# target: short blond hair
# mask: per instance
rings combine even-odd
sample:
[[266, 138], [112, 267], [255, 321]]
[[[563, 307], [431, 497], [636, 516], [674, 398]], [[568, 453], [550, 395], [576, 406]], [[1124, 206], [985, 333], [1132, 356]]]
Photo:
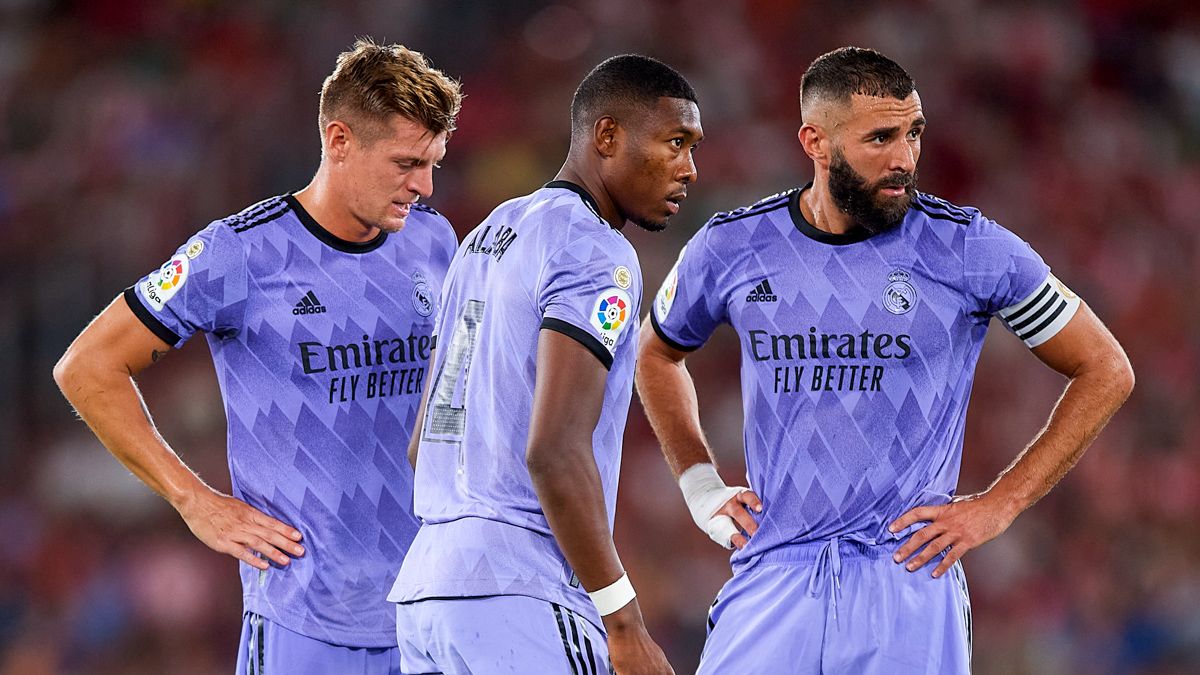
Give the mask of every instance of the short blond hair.
[[340, 120], [346, 122], [368, 143], [386, 128], [390, 115], [395, 114], [422, 125], [434, 135], [452, 132], [461, 107], [462, 95], [459, 83], [433, 67], [423, 54], [398, 44], [379, 45], [369, 38], [359, 38], [350, 50], [339, 55], [333, 72], [324, 81], [320, 96], [319, 121], [322, 134], [331, 121]]

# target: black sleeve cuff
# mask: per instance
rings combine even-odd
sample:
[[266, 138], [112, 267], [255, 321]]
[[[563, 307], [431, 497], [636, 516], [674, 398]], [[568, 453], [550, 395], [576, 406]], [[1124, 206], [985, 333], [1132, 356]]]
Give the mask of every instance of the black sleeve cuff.
[[653, 307], [649, 313], [652, 325], [659, 338], [670, 347], [676, 350], [684, 352], [692, 352], [699, 348], [700, 345], [690, 347], [680, 344], [665, 334], [656, 317]]
[[126, 302], [136, 317], [152, 332], [158, 337], [169, 345], [173, 347], [179, 343], [181, 338], [150, 313], [135, 295], [136, 292], [132, 286], [125, 289], [123, 296]]
[[556, 318], [544, 317], [540, 327], [546, 329], [555, 331], [574, 339], [594, 354], [601, 362], [607, 370], [611, 370], [613, 362], [613, 354], [609, 352], [599, 340], [586, 331], [574, 325]]

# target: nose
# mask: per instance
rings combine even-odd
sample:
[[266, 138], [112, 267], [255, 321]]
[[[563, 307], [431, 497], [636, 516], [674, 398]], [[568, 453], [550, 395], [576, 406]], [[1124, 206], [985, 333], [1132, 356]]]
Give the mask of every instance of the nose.
[[428, 198], [432, 195], [434, 190], [433, 179], [433, 168], [431, 164], [409, 174], [411, 177], [407, 187], [410, 191], [415, 193], [422, 198]]
[[686, 184], [695, 183], [698, 179], [698, 172], [693, 153], [689, 150], [686, 155], [684, 162], [677, 177], [678, 181]]
[[889, 170], [896, 173], [902, 172], [912, 174], [915, 170], [920, 149], [912, 143], [905, 142], [896, 144], [897, 150], [892, 153]]

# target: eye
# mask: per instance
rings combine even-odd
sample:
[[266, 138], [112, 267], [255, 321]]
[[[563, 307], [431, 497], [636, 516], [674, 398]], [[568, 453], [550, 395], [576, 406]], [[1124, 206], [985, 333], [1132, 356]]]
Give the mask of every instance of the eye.
[[886, 134], [877, 134], [871, 138], [871, 143], [881, 144], [886, 143], [890, 137]]
[[923, 129], [921, 128], [913, 128], [908, 134], [909, 140], [917, 140], [922, 135]]
[[683, 147], [684, 141], [682, 138], [673, 138], [670, 142], [676, 149], [680, 149]]

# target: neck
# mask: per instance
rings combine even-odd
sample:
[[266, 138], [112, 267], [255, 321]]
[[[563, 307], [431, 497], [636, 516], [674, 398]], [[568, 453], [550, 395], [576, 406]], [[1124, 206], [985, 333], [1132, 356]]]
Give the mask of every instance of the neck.
[[839, 209], [835, 204], [828, 188], [828, 173], [818, 170], [811, 188], [800, 195], [799, 203], [802, 214], [808, 222], [820, 230], [834, 234], [844, 234], [856, 228], [847, 214]]
[[554, 179], [568, 181], [576, 184], [585, 189], [597, 203], [601, 217], [615, 229], [621, 230], [626, 222], [625, 218], [620, 212], [605, 186], [603, 179], [596, 171], [581, 167], [582, 162], [577, 161], [570, 155]]
[[367, 225], [353, 215], [343, 195], [331, 185], [329, 178], [322, 167], [307, 186], [293, 195], [321, 227], [339, 239], [350, 242], [359, 243], [370, 241], [379, 236], [380, 229]]

